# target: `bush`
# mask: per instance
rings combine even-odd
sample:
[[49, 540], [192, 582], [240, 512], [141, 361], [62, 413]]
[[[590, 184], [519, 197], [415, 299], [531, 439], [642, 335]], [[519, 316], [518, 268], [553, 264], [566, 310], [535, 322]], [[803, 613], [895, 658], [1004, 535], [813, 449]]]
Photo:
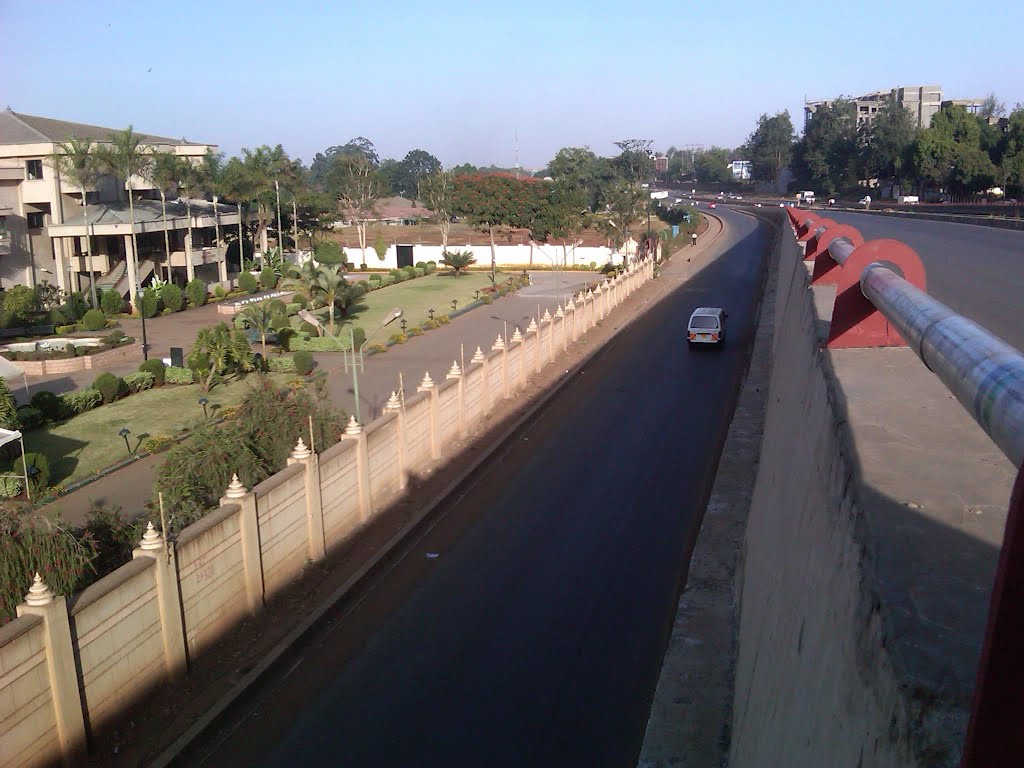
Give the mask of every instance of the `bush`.
[[188, 300], [190, 306], [201, 306], [205, 304], [207, 299], [207, 292], [205, 283], [197, 278], [188, 282], [185, 288], [185, 294]]
[[413, 268], [413, 277], [418, 278], [425, 276], [426, 272], [424, 268]]
[[156, 387], [160, 387], [164, 385], [166, 367], [162, 360], [158, 359], [151, 359], [143, 362], [138, 368], [138, 372], [147, 372], [153, 375], [154, 381], [152, 386]]
[[253, 294], [257, 292], [259, 288], [257, 278], [249, 272], [241, 272], [237, 279], [238, 288], [249, 294]]
[[24, 324], [22, 319], [15, 313], [9, 310], [0, 311], [0, 329], [7, 329], [20, 326]]
[[176, 285], [169, 283], [160, 287], [160, 298], [165, 308], [173, 313], [182, 310], [184, 299], [181, 289]]
[[31, 406], [39, 411], [45, 420], [53, 422], [62, 420], [65, 416], [65, 408], [61, 399], [57, 394], [46, 390], [35, 392], [31, 398]]
[[155, 289], [148, 287], [143, 291], [141, 300], [138, 303], [137, 307], [143, 318], [149, 319], [156, 315], [159, 305], [159, 297]]
[[150, 389], [154, 386], [155, 379], [155, 375], [148, 371], [140, 371], [125, 376], [123, 380], [127, 389], [129, 394], [136, 394], [145, 390]]
[[[293, 356], [275, 356], [268, 358], [267, 363], [268, 371], [278, 373], [292, 373], [296, 372], [296, 365]], [[297, 354], [310, 354], [301, 352]]]
[[81, 324], [84, 329], [91, 332], [99, 331], [105, 327], [106, 321], [106, 317], [102, 311], [94, 309], [90, 309], [85, 313]]
[[323, 241], [318, 243], [314, 251], [314, 257], [317, 263], [321, 265], [339, 265], [343, 263], [345, 253], [338, 243], [331, 241]]
[[401, 270], [397, 269], [391, 269], [388, 273], [392, 278], [395, 282], [400, 282], [404, 280], [405, 276]]
[[409, 338], [423, 335], [423, 331], [420, 327], [412, 326], [405, 331], [405, 335]]
[[376, 343], [377, 344], [370, 345], [368, 349], [369, 352], [378, 353], [383, 353], [388, 351], [388, 346], [384, 344]]
[[449, 323], [450, 319], [449, 315], [445, 314], [435, 315], [435, 320], [438, 325], [445, 325]]
[[287, 351], [294, 352], [302, 351], [321, 352], [337, 352], [342, 350], [337, 341], [329, 337], [323, 337], [309, 336], [306, 334], [297, 333], [289, 337]]
[[286, 304], [286, 309], [285, 314], [290, 317], [298, 314], [298, 312], [304, 308], [304, 304], [299, 302], [291, 302]]
[[23, 482], [22, 479], [10, 476], [0, 477], [0, 499], [10, 499], [19, 496], [23, 490], [22, 486]]
[[390, 274], [386, 274], [381, 276], [381, 287], [385, 287], [393, 284], [399, 280], [396, 277]]
[[278, 344], [281, 350], [286, 352], [291, 350], [291, 342], [296, 334], [295, 330], [289, 326], [277, 330], [276, 333]]
[[298, 330], [303, 333], [310, 337], [314, 337], [318, 336], [318, 331], [317, 327], [310, 323], [304, 321], [299, 324]]
[[266, 266], [261, 271], [259, 277], [260, 286], [265, 290], [273, 289], [277, 284], [278, 279], [277, 275], [272, 267]]
[[282, 313], [280, 314], [274, 314], [271, 319], [270, 327], [277, 332], [291, 327], [291, 322], [289, 317]]
[[379, 273], [371, 273], [368, 278], [369, 282], [380, 282], [383, 276]]
[[435, 272], [437, 267], [437, 263], [433, 260], [426, 262], [425, 272], [429, 275]]
[[120, 329], [116, 329], [100, 339], [102, 343], [109, 346], [116, 346], [125, 343], [131, 343], [125, 341], [131, 337], [126, 337], [125, 333]]
[[408, 337], [403, 333], [399, 332], [391, 335], [389, 341], [393, 344], [402, 344], [406, 342]]
[[50, 309], [47, 314], [47, 319], [48, 323], [56, 327], [68, 324], [72, 322], [71, 318], [68, 316], [63, 308], [58, 306]]
[[18, 428], [17, 407], [12, 393], [5, 380], [0, 379], [0, 428], [11, 430], [15, 430]]
[[24, 285], [13, 285], [5, 291], [3, 297], [3, 308], [21, 317], [25, 317], [38, 310], [40, 302], [37, 291]]
[[349, 291], [353, 301], [357, 300], [366, 294], [368, 290], [368, 286], [366, 281], [358, 281], [352, 283], [349, 287]]
[[102, 395], [97, 390], [90, 388], [84, 389], [64, 394], [60, 396], [62, 403], [64, 412], [68, 417], [75, 416], [93, 409], [102, 404], [103, 400]]
[[45, 418], [41, 411], [31, 406], [20, 406], [17, 410], [17, 416], [19, 423], [19, 429], [24, 432], [36, 429], [42, 426], [45, 422]]
[[122, 313], [124, 302], [122, 296], [116, 291], [111, 289], [102, 292], [99, 297], [100, 308], [105, 315], [110, 316], [116, 315]]
[[287, 305], [280, 299], [275, 298], [266, 302], [270, 314], [275, 315], [287, 315]]
[[27, 467], [30, 487], [35, 494], [41, 489], [49, 486], [50, 472], [48, 459], [44, 454], [28, 452], [17, 460], [15, 473], [25, 476]]
[[296, 372], [301, 375], [308, 375], [313, 371], [314, 361], [312, 354], [308, 351], [301, 350], [294, 353], [293, 358], [294, 367]]
[[400, 269], [406, 280], [413, 279], [415, 276], [415, 267], [407, 266]]
[[124, 381], [110, 372], [102, 372], [97, 376], [92, 385], [93, 389], [100, 393], [104, 404], [109, 404], [118, 398]]
[[485, 305], [493, 304], [494, 298], [489, 294], [483, 294], [480, 299]]
[[166, 449], [174, 445], [175, 441], [172, 436], [162, 435], [154, 435], [146, 438], [142, 444], [142, 449], [149, 453], [157, 453]]
[[227, 292], [222, 285], [219, 284], [215, 286], [213, 293], [215, 298], [219, 300], [225, 298]]
[[427, 266], [426, 262], [422, 261], [419, 261], [414, 264], [415, 268], [422, 269], [426, 272]]
[[164, 380], [166, 384], [190, 384], [194, 383], [194, 373], [192, 369], [188, 368], [183, 368], [172, 366], [167, 366], [164, 371]]
[[80, 326], [77, 324], [72, 324], [70, 325], [61, 325], [55, 327], [55, 333], [58, 335], [64, 335], [68, 334], [73, 333], [79, 330]]

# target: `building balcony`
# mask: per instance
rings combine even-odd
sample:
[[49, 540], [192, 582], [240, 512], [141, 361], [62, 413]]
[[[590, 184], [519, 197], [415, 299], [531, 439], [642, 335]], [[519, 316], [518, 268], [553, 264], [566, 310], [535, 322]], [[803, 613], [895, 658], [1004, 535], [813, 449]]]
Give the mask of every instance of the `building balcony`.
[[[224, 261], [226, 256], [226, 246], [217, 246], [215, 247], [197, 247], [192, 249], [192, 264], [195, 266], [206, 264], [216, 264]], [[176, 250], [171, 252], [171, 267], [184, 267], [187, 265], [186, 258], [186, 254], [184, 250]]]

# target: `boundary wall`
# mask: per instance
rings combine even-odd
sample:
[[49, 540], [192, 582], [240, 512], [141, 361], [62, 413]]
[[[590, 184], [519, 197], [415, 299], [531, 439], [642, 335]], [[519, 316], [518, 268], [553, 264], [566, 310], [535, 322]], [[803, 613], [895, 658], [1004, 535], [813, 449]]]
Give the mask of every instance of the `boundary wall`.
[[257, 613], [266, 601], [301, 575], [307, 564], [324, 559], [329, 550], [346, 542], [405, 489], [409, 478], [441, 458], [449, 444], [467, 435], [504, 400], [516, 397], [532, 374], [555, 362], [590, 329], [654, 275], [653, 262], [635, 262], [617, 277], [577, 296], [507, 340], [499, 336], [488, 353], [478, 348], [464, 371], [455, 362], [443, 383], [425, 376], [414, 395], [403, 398], [393, 393], [382, 416], [364, 426], [351, 419], [341, 441], [316, 453], [299, 438], [286, 468], [249, 490], [234, 478], [217, 508], [168, 542], [151, 524], [131, 561], [72, 598], [53, 595], [39, 574], [14, 620], [0, 628], [0, 766], [83, 764], [90, 737], [159, 685], [187, 676], [189, 660], [207, 649], [244, 616]]

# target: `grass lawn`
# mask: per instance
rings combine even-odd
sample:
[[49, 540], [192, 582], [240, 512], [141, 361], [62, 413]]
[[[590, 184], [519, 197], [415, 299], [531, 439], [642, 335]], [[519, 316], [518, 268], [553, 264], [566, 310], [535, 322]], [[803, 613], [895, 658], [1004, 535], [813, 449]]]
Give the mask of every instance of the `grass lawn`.
[[[392, 334], [401, 331], [400, 319], [374, 335], [388, 313], [396, 307], [403, 310], [402, 319], [406, 320], [409, 327], [417, 326], [429, 319], [428, 310], [433, 309], [437, 315], [453, 313], [452, 300], [457, 300], [457, 307], [462, 308], [476, 300], [475, 292], [491, 284], [489, 272], [468, 272], [457, 278], [448, 273], [436, 273], [369, 292], [361, 299], [361, 309], [348, 318], [336, 332], [347, 347], [348, 339], [348, 324], [363, 328], [367, 335], [374, 334], [369, 340], [370, 344], [385, 342]], [[499, 285], [508, 279], [509, 274], [499, 272], [497, 278]], [[317, 313], [326, 318], [326, 310]]]
[[[149, 390], [92, 410], [59, 424], [25, 433], [25, 451], [45, 454], [49, 459], [52, 484], [68, 484], [85, 478], [128, 457], [124, 439], [118, 433], [123, 426], [131, 430], [128, 440], [132, 449], [136, 449], [146, 437], [160, 435], [174, 436], [203, 418], [203, 410], [197, 401], [204, 395], [198, 385], [181, 385]], [[215, 386], [206, 396], [209, 400], [207, 407], [211, 416], [220, 408], [239, 403], [250, 385], [242, 378]], [[280, 386], [292, 378], [295, 374], [270, 374]]]

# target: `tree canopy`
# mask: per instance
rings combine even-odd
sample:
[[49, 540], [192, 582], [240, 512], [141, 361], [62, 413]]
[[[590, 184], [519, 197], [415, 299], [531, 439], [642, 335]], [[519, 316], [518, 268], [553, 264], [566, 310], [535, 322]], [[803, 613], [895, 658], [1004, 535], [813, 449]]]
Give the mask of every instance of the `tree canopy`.
[[755, 129], [748, 138], [743, 150], [746, 157], [752, 162], [753, 174], [756, 179], [771, 182], [777, 181], [782, 170], [790, 165], [792, 157], [795, 134], [788, 109], [771, 117], [766, 114], [761, 115]]

